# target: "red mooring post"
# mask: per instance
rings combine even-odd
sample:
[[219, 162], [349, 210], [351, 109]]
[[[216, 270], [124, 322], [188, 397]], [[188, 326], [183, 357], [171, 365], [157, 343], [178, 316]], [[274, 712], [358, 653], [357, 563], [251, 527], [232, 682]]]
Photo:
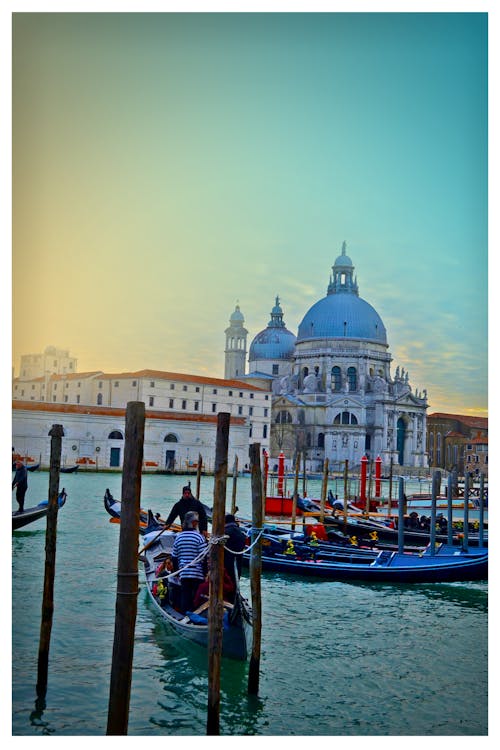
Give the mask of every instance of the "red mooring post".
[[375, 497], [379, 498], [381, 495], [381, 474], [382, 460], [379, 455], [375, 460]]
[[284, 477], [285, 455], [281, 450], [278, 457], [278, 483], [277, 492], [278, 496], [283, 497], [284, 493]]
[[360, 489], [360, 500], [366, 504], [366, 487], [367, 473], [368, 459], [365, 454], [361, 459]]

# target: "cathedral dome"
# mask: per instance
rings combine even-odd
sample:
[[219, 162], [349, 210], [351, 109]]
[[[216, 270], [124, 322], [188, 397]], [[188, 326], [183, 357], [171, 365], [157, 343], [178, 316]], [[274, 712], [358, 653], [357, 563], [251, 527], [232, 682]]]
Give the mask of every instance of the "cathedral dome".
[[357, 282], [353, 275], [354, 267], [350, 258], [346, 253], [346, 242], [342, 246], [342, 252], [335, 261], [327, 291], [327, 296], [315, 303], [306, 314], [299, 326], [297, 339], [297, 343], [310, 339], [343, 338], [368, 340], [387, 345], [386, 329], [380, 317], [374, 308], [359, 296]]
[[330, 294], [313, 305], [304, 317], [298, 328], [297, 343], [309, 339], [328, 338], [345, 338], [371, 340], [387, 345], [386, 329], [379, 315], [371, 305], [355, 294], [346, 293], [344, 294]]
[[231, 315], [230, 318], [230, 322], [232, 323], [239, 322], [244, 323], [244, 317], [240, 310], [239, 304], [238, 306], [237, 304], [234, 311]]
[[286, 328], [283, 319], [283, 311], [279, 304], [279, 297], [276, 297], [275, 305], [272, 309], [271, 314], [271, 319], [266, 328], [256, 335], [251, 344], [249, 352], [249, 361], [290, 359], [293, 355], [296, 337], [293, 333]]

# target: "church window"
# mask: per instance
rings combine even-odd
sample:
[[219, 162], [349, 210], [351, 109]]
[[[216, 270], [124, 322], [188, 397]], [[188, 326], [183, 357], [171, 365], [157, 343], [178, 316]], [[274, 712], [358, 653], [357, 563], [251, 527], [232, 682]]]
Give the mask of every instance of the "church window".
[[350, 416], [349, 412], [345, 411], [343, 413], [342, 411], [341, 421], [343, 425], [349, 424]]
[[154, 388], [155, 387], [155, 383], [154, 381], [150, 381], [150, 387]]
[[439, 466], [441, 465], [441, 447], [442, 449], [441, 440], [441, 433], [437, 434], [436, 456], [436, 465]]
[[183, 385], [183, 391], [187, 391], [187, 385]]
[[199, 401], [195, 401], [194, 404], [194, 410], [197, 411], [199, 410]]
[[283, 410], [278, 413], [278, 414], [275, 421], [279, 424], [292, 423], [292, 419], [291, 415], [288, 411], [284, 410]]
[[242, 415], [243, 413], [243, 408], [242, 406], [238, 406], [238, 415]]
[[263, 427], [263, 438], [267, 438], [267, 424], [264, 424]]
[[243, 398], [244, 395], [243, 392], [239, 392], [239, 397], [242, 398]]
[[251, 405], [249, 408], [249, 415], [252, 416], [253, 414], [253, 408]]
[[429, 435], [429, 454], [431, 459], [431, 463], [433, 461], [434, 447], [434, 433], [431, 432]]
[[175, 399], [171, 398], [169, 400], [169, 408], [174, 408], [174, 400]]
[[186, 400], [182, 400], [182, 404], [181, 406], [183, 410], [186, 410], [187, 405], [187, 401]]
[[103, 394], [101, 393], [99, 393], [97, 397], [97, 405], [102, 405], [103, 401]]
[[178, 442], [178, 440], [176, 436], [174, 434], [170, 433], [166, 435], [164, 439], [164, 442], [174, 442], [174, 443]]
[[175, 384], [173, 383], [170, 384], [170, 389], [173, 390], [175, 389]]
[[230, 390], [229, 389], [228, 394], [231, 398], [233, 396], [233, 392], [234, 391]]
[[358, 424], [357, 417], [353, 414], [347, 411], [337, 414], [334, 419], [334, 424], [341, 424], [346, 425], [350, 424], [354, 425]]
[[217, 409], [217, 405], [216, 403], [212, 403], [212, 413], [215, 413]]
[[341, 371], [340, 367], [336, 366], [332, 368], [332, 390], [337, 391], [341, 391]]
[[114, 430], [108, 435], [108, 439], [117, 439], [122, 440], [123, 438], [123, 434], [118, 430]]
[[320, 448], [324, 448], [325, 437], [323, 432], [318, 434], [318, 438], [317, 447]]
[[348, 386], [350, 391], [357, 391], [357, 373], [355, 367], [349, 367], [347, 370], [347, 374]]

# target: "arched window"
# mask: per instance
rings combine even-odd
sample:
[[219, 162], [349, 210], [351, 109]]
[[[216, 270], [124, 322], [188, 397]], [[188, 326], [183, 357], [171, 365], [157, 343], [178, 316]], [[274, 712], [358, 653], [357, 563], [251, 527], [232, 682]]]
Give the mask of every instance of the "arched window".
[[350, 418], [350, 413], [346, 411], [343, 411], [341, 417], [341, 422], [344, 426], [345, 425], [349, 424]]
[[349, 367], [347, 370], [347, 376], [349, 391], [357, 391], [357, 372], [355, 367]]
[[441, 466], [441, 454], [442, 442], [441, 433], [437, 433], [437, 437], [436, 456], [436, 466]]
[[276, 418], [275, 422], [279, 424], [288, 424], [292, 423], [292, 419], [291, 415], [288, 411], [284, 410], [281, 410], [276, 417]]
[[174, 434], [170, 433], [169, 434], [168, 433], [164, 439], [164, 442], [168, 442], [177, 443], [178, 441], [177, 437]]
[[343, 411], [345, 412], [338, 413], [334, 419], [334, 424], [340, 424], [347, 425], [349, 424], [354, 425], [358, 424], [357, 417], [353, 414], [347, 411]]
[[331, 372], [332, 374], [332, 391], [341, 391], [341, 370], [339, 366], [333, 367]]
[[103, 395], [104, 394], [100, 393], [97, 396], [97, 405], [102, 405], [103, 401]]
[[120, 431], [116, 430], [114, 430], [108, 435], [108, 439], [114, 439], [123, 440], [123, 435]]
[[317, 447], [323, 449], [325, 444], [325, 437], [324, 433], [320, 433], [319, 432], [318, 437]]

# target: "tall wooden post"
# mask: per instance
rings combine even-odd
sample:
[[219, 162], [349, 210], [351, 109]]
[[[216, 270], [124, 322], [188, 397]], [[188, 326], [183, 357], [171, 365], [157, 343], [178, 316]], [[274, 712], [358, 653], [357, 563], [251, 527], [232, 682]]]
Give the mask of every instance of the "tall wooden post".
[[39, 698], [44, 697], [47, 689], [48, 673], [48, 664], [54, 605], [54, 588], [56, 553], [57, 523], [60, 467], [62, 444], [62, 439], [64, 432], [62, 425], [54, 424], [49, 433], [51, 442], [49, 487], [45, 550], [45, 567], [38, 661], [38, 667], [36, 691]]
[[448, 545], [453, 545], [453, 478], [451, 472], [447, 479], [447, 541]]
[[138, 551], [140, 503], [145, 421], [145, 404], [141, 402], [128, 402], [126, 412], [124, 458], [122, 473], [120, 537], [119, 541], [114, 639], [111, 672], [108, 712], [107, 735], [127, 735], [131, 685], [138, 588]]
[[325, 507], [326, 497], [327, 493], [328, 475], [328, 471], [329, 463], [328, 458], [325, 458], [324, 467], [322, 487], [320, 507], [320, 523], [324, 523]]
[[234, 459], [233, 472], [232, 493], [231, 510], [231, 514], [235, 515], [236, 513], [237, 484], [238, 472], [238, 455], [236, 454]]
[[389, 487], [388, 513], [388, 516], [390, 516], [392, 511], [392, 495], [393, 473], [393, 458], [391, 455], [390, 464]]
[[306, 452], [305, 449], [302, 453], [303, 465], [303, 473], [302, 492], [303, 498], [307, 497], [306, 482]]
[[[223, 628], [222, 624], [224, 611], [223, 600], [223, 578], [224, 548], [222, 544], [211, 544], [209, 555], [209, 589], [210, 593], [208, 615], [208, 697], [207, 720], [207, 735], [219, 735], [220, 731], [219, 721], [220, 715], [220, 681], [222, 649]], [[230, 414], [226, 412], [220, 412], [217, 416], [217, 426], [214, 483], [214, 497], [212, 523], [212, 537], [218, 538], [224, 535], [225, 506], [228, 464], [228, 453], [230, 418]]]
[[482, 472], [480, 475], [479, 504], [479, 518], [478, 541], [478, 545], [482, 548], [484, 545], [484, 505], [485, 507], [484, 498], [484, 481], [485, 477]]
[[297, 452], [295, 464], [294, 488], [293, 492], [292, 509], [291, 527], [293, 531], [295, 531], [296, 519], [297, 508], [298, 490], [299, 479], [300, 465], [300, 454], [301, 453]]
[[344, 533], [348, 532], [347, 531], [347, 524], [348, 502], [348, 461], [346, 458], [344, 466], [344, 512], [343, 510], [344, 516]]
[[469, 507], [470, 485], [470, 477], [468, 472], [466, 470], [464, 478], [464, 507], [463, 530], [463, 549], [468, 552], [469, 527], [468, 529], [469, 521]]
[[441, 471], [434, 471], [432, 479], [431, 504], [430, 533], [430, 554], [435, 555], [436, 529], [436, 508], [437, 498], [439, 494], [441, 483]]
[[[248, 690], [249, 694], [257, 695], [259, 686], [260, 657], [261, 651], [261, 622], [262, 618], [261, 599], [261, 572], [262, 568], [261, 553], [261, 539], [251, 548], [250, 567], [251, 595], [253, 620], [252, 650], [250, 659], [248, 679]], [[252, 545], [261, 532], [263, 525], [262, 496], [262, 478], [260, 466], [260, 445], [256, 443], [251, 445], [249, 451], [251, 470], [252, 507]]]
[[201, 454], [199, 454], [197, 468], [196, 492], [196, 497], [199, 501], [200, 498], [201, 480], [202, 469], [203, 465], [203, 460]]
[[400, 475], [399, 480], [398, 503], [398, 552], [403, 554], [404, 548], [404, 479]]

